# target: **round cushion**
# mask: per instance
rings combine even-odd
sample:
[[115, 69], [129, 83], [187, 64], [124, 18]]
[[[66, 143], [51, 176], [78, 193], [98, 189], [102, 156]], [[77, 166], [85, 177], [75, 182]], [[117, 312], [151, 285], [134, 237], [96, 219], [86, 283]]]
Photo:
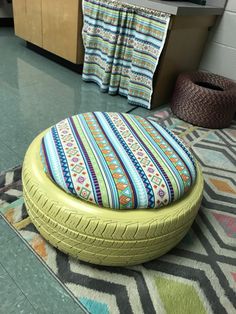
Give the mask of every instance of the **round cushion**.
[[154, 122], [141, 117], [128, 114], [99, 112], [94, 112], [73, 116], [58, 123], [47, 132], [42, 141], [41, 153], [46, 172], [53, 181], [64, 190], [81, 199], [105, 208], [122, 209], [151, 208], [159, 208], [181, 198], [195, 182], [196, 172], [193, 159], [190, 153], [173, 133]]
[[103, 208], [75, 197], [65, 192], [48, 177], [44, 170], [40, 155], [40, 147], [45, 131], [31, 143], [24, 159], [22, 177], [24, 198], [26, 207], [31, 220], [42, 235], [46, 239], [54, 246], [64, 252], [82, 260], [96, 264], [122, 266], [139, 264], [150, 260], [164, 254], [176, 245], [185, 236], [196, 216], [202, 199], [203, 179], [198, 164], [195, 165], [197, 174], [195, 182], [189, 191], [179, 200], [158, 210], [154, 209], [124, 210], [117, 211]]
[[206, 72], [193, 72], [189, 73], [183, 73], [179, 75], [176, 84], [171, 102], [171, 109], [176, 116], [192, 124], [203, 127], [210, 128], [223, 128], [229, 126], [233, 118], [236, 111], [236, 83], [231, 80], [221, 76]]

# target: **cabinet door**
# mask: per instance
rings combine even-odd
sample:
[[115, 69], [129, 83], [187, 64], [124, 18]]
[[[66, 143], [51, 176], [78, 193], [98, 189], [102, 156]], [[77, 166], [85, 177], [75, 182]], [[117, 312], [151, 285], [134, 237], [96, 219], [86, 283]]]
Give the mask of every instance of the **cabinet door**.
[[23, 39], [41, 47], [42, 45], [42, 28], [41, 5], [41, 0], [13, 0], [14, 25], [15, 30], [15, 34]]
[[15, 34], [21, 38], [27, 40], [27, 27], [26, 8], [26, 0], [13, 0], [13, 6], [14, 24]]
[[42, 0], [42, 9], [43, 31], [43, 48], [65, 59], [75, 63], [77, 62], [78, 31], [79, 4], [79, 0]]
[[38, 46], [42, 47], [42, 16], [41, 11], [42, 13], [42, 1], [40, 0], [26, 0], [26, 12], [27, 18], [26, 16], [27, 22], [27, 41], [28, 41]]

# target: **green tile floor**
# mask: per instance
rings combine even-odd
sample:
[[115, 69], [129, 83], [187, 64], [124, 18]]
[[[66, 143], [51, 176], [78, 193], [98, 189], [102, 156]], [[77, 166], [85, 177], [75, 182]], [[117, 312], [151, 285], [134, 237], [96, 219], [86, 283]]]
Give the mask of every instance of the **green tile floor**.
[[80, 306], [57, 280], [32, 252], [29, 248], [17, 234], [0, 215], [0, 314], [7, 314], [14, 313], [18, 314], [22, 313], [26, 314], [37, 313], [58, 314], [85, 313]]
[[[0, 172], [22, 163], [26, 149], [35, 136], [41, 131], [67, 116], [88, 111], [113, 111], [126, 112], [134, 107], [128, 105], [125, 98], [101, 93], [96, 85], [83, 82], [81, 76], [26, 48], [24, 41], [14, 36], [13, 28], [0, 28], [0, 148]], [[6, 222], [0, 215], [0, 314], [17, 313], [45, 313], [50, 314], [57, 313], [70, 314], [83, 312], [73, 298], [60, 284], [49, 271], [42, 264], [13, 229]], [[150, 111], [138, 107], [132, 112], [144, 116], [150, 115]]]
[[[23, 157], [28, 146], [35, 136], [41, 131], [64, 118], [70, 115], [88, 111], [113, 111], [126, 112], [134, 107], [127, 104], [126, 98], [118, 96], [112, 96], [100, 92], [99, 88], [95, 84], [83, 82], [80, 75], [26, 48], [25, 42], [15, 36], [12, 28], [0, 28], [0, 142], [1, 146], [0, 155], [0, 171], [22, 163]], [[150, 115], [150, 111], [142, 108], [138, 108], [132, 112], [145, 116]]]

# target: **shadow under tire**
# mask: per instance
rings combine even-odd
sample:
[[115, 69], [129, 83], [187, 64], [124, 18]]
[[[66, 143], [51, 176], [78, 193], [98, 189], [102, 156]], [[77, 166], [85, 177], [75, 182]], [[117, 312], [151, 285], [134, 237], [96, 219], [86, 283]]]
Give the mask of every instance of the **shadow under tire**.
[[122, 210], [105, 209], [79, 199], [65, 192], [49, 179], [44, 171], [40, 156], [40, 144], [45, 132], [42, 132], [31, 144], [26, 154], [22, 170], [23, 192], [26, 207], [32, 222], [44, 238], [55, 247], [67, 254], [84, 261], [96, 264], [112, 266], [124, 266], [140, 264], [163, 255], [179, 243], [191, 226], [196, 216], [201, 203], [203, 187], [203, 177], [200, 169], [197, 164], [197, 179], [191, 190], [181, 200], [160, 209]]

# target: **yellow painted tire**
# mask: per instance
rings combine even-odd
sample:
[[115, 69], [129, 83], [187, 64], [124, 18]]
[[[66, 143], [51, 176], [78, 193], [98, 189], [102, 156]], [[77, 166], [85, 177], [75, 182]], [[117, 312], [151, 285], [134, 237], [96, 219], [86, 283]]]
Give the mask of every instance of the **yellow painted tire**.
[[60, 250], [79, 259], [96, 264], [119, 266], [136, 265], [161, 256], [175, 246], [185, 235], [194, 221], [201, 203], [203, 187], [203, 179], [201, 171], [197, 165], [197, 179], [195, 184], [186, 196], [179, 201], [161, 209], [154, 210], [150, 209], [142, 210], [109, 210], [78, 199], [66, 193], [48, 178], [44, 172], [39, 153], [41, 140], [45, 132], [42, 132], [31, 144], [26, 154], [23, 166], [23, 190], [26, 207], [29, 215], [33, 223], [45, 239]]

